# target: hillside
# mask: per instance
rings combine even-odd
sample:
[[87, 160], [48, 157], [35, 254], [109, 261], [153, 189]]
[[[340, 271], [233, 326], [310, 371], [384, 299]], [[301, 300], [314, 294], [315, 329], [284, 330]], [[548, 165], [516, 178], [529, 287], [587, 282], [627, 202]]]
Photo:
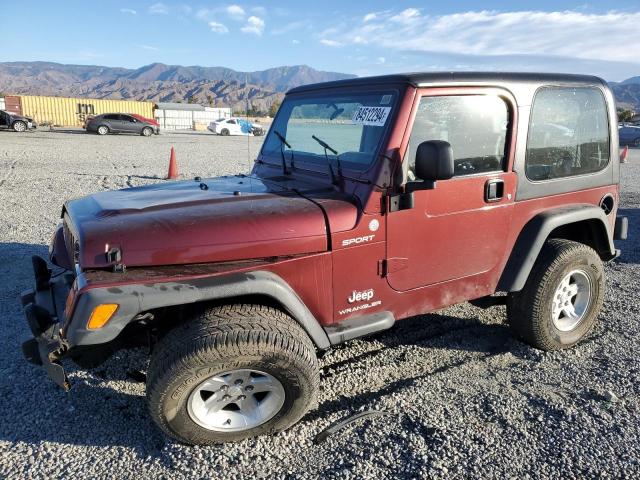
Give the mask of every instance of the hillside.
[[617, 103], [619, 107], [634, 110], [640, 113], [640, 76], [635, 76], [623, 81], [623, 82], [611, 84], [612, 89], [616, 98]]
[[[69, 65], [47, 62], [0, 62], [0, 93], [145, 100], [169, 102], [186, 102], [192, 97], [198, 103], [215, 106], [230, 106], [238, 111], [248, 107], [266, 112], [273, 103], [281, 100], [286, 90], [300, 85], [355, 77], [354, 75], [332, 72], [319, 71], [305, 65], [278, 67], [260, 71], [242, 72], [223, 67], [184, 66], [155, 63], [135, 69], [99, 66]], [[640, 75], [618, 83], [610, 83], [619, 106], [640, 111]]]
[[354, 77], [347, 74], [319, 71], [305, 65], [279, 67], [255, 72], [241, 72], [222, 67], [179, 66], [156, 63], [135, 69], [117, 68], [98, 66], [68, 65], [46, 62], [0, 62], [0, 92], [7, 94], [21, 94], [145, 100], [169, 102], [187, 102], [191, 97], [198, 103], [216, 106], [230, 106], [236, 109], [243, 109], [247, 106], [256, 110], [267, 111], [272, 103], [281, 100], [285, 91], [299, 85]]

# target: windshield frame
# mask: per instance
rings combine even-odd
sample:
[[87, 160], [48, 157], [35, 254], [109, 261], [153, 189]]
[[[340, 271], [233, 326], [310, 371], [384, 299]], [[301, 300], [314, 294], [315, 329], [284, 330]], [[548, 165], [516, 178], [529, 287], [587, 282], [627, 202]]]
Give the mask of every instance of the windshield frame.
[[[391, 104], [391, 111], [386, 121], [379, 139], [378, 144], [371, 154], [372, 160], [366, 165], [362, 164], [362, 168], [352, 168], [353, 163], [340, 159], [342, 164], [342, 170], [356, 177], [363, 177], [376, 167], [379, 161], [380, 154], [388, 142], [390, 134], [397, 118], [404, 92], [397, 84], [388, 85], [384, 84], [371, 84], [373, 85], [346, 87], [347, 86], [320, 88], [286, 95], [283, 101], [283, 106], [287, 100], [310, 99], [335, 95], [339, 96], [353, 94], [394, 94]], [[294, 150], [294, 155], [296, 167], [304, 166], [303, 170], [315, 172], [328, 175], [329, 169], [327, 161], [322, 155], [307, 154]], [[259, 152], [257, 160], [271, 166], [280, 167], [282, 163], [280, 150], [269, 152], [264, 151], [268, 140], [274, 134], [272, 131], [277, 123], [278, 118], [284, 114], [281, 106], [272, 122]], [[329, 162], [333, 167], [336, 163], [336, 156], [328, 152]], [[286, 149], [285, 153], [288, 162], [291, 150]]]

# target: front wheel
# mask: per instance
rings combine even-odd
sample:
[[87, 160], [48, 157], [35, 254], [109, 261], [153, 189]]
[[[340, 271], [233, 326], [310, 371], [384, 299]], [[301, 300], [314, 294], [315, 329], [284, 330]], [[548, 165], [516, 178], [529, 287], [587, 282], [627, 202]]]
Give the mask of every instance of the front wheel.
[[13, 123], [13, 130], [16, 132], [25, 132], [27, 128], [27, 124], [25, 122], [21, 121], [17, 121]]
[[633, 146], [637, 148], [640, 147], [640, 137], [636, 138], [633, 142]]
[[273, 308], [256, 305], [232, 305], [209, 309], [166, 334], [155, 347], [150, 364], [147, 385], [147, 397], [152, 418], [165, 433], [183, 442], [191, 444], [214, 444], [241, 440], [249, 437], [281, 431], [296, 423], [316, 400], [319, 378], [319, 371], [314, 347], [304, 330], [286, 314]]
[[516, 335], [530, 345], [543, 350], [556, 350], [572, 346], [586, 336], [594, 326], [603, 303], [605, 283], [603, 264], [597, 253], [587, 245], [563, 239], [551, 239], [546, 242], [521, 292], [511, 292], [507, 299], [507, 314], [509, 322]]
[[153, 134], [153, 132], [152, 128], [148, 127], [146, 127], [142, 129], [141, 134], [142, 136], [149, 137]]

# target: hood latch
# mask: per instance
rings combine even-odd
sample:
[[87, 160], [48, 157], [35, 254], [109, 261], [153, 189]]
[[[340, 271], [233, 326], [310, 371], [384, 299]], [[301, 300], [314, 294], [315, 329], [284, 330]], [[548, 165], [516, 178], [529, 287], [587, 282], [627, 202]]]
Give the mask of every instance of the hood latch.
[[122, 262], [122, 253], [120, 247], [110, 247], [105, 254], [107, 262], [113, 264], [113, 273], [122, 273], [126, 272], [126, 266]]

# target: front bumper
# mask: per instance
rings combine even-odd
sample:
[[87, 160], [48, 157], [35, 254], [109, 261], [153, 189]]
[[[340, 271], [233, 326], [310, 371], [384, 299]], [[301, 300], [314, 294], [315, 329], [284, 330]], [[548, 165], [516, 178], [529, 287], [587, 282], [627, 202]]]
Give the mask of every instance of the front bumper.
[[68, 392], [70, 384], [61, 362], [68, 349], [68, 345], [60, 334], [61, 325], [64, 321], [64, 309], [66, 298], [73, 282], [73, 277], [71, 273], [60, 275], [53, 281], [45, 260], [35, 255], [32, 259], [35, 279], [35, 289], [29, 290], [22, 293], [21, 300], [27, 322], [34, 337], [23, 343], [22, 347], [25, 358], [31, 363], [43, 366], [49, 377], [58, 385]]

